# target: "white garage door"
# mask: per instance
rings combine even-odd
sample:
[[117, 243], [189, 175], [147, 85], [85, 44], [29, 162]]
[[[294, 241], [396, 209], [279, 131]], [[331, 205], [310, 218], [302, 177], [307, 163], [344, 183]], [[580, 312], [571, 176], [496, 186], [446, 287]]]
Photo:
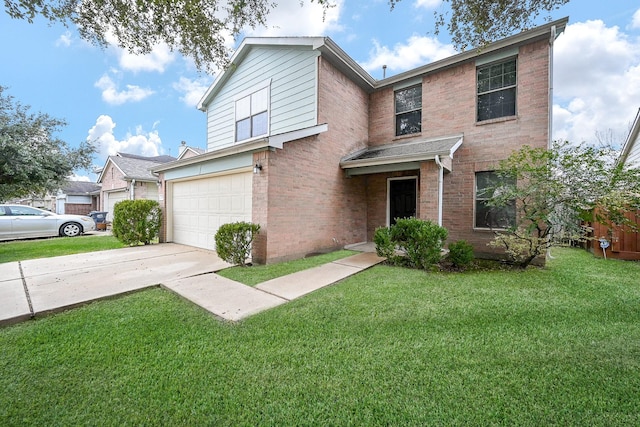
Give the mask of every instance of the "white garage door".
[[172, 241], [177, 243], [209, 249], [215, 249], [214, 236], [220, 225], [231, 222], [242, 221], [252, 221], [252, 184], [253, 176], [252, 171], [234, 174], [174, 183], [172, 194]]
[[115, 204], [120, 201], [129, 199], [129, 191], [118, 191], [114, 192], [107, 193], [107, 199], [106, 203], [107, 209], [107, 221], [113, 221], [113, 217], [114, 207]]

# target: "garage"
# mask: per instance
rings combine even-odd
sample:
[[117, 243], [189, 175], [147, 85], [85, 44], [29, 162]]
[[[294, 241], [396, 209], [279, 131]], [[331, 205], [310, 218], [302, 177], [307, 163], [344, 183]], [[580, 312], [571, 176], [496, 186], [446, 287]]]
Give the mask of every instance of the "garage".
[[107, 206], [107, 221], [111, 222], [113, 219], [114, 205], [118, 202], [129, 199], [129, 192], [125, 190], [123, 191], [119, 191], [104, 193], [107, 195], [107, 199], [104, 205]]
[[172, 242], [208, 249], [215, 249], [214, 236], [220, 225], [231, 222], [252, 220], [252, 187], [253, 175], [251, 171], [247, 172], [243, 171], [239, 173], [226, 174], [211, 177], [171, 182], [170, 199], [171, 204], [168, 225], [171, 236], [169, 238]]

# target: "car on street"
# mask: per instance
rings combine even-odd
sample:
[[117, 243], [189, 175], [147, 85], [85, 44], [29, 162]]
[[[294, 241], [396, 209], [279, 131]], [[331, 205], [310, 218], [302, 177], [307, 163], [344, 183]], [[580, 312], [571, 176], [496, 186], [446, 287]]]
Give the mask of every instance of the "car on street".
[[0, 240], [8, 240], [41, 237], [62, 236], [73, 237], [96, 229], [96, 225], [93, 219], [88, 216], [78, 215], [56, 214], [45, 210], [23, 205], [0, 204]]

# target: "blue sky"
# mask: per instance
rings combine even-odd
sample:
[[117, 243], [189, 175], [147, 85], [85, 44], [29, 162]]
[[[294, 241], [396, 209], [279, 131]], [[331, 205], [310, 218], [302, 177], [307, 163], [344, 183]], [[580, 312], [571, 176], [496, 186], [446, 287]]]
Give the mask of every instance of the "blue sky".
[[[205, 114], [195, 108], [198, 101], [215, 76], [198, 72], [190, 61], [160, 45], [148, 56], [133, 56], [116, 47], [102, 49], [83, 42], [75, 29], [36, 20], [34, 24], [10, 19], [5, 13], [0, 13], [0, 85], [8, 87], [8, 93], [30, 108], [69, 122], [58, 136], [74, 146], [88, 138], [99, 141], [100, 151], [94, 160], [95, 165], [103, 166], [107, 156], [118, 151], [146, 155], [168, 154], [176, 156], [182, 140], [195, 147], [206, 148]], [[640, 4], [631, 1], [571, 0], [568, 4], [553, 12], [552, 19], [570, 16], [569, 26], [555, 44], [554, 137], [577, 142], [597, 142], [597, 133], [610, 135], [617, 141], [623, 140], [640, 106]], [[382, 78], [382, 65], [387, 64], [387, 77], [455, 53], [445, 30], [436, 37], [433, 33], [433, 12], [444, 7], [440, 0], [403, 0], [390, 12], [387, 0], [338, 0], [323, 21], [321, 9], [307, 0], [302, 8], [299, 0], [280, 0], [278, 7], [271, 12], [267, 27], [246, 31], [246, 35], [265, 36], [325, 35], [330, 37], [376, 78]], [[96, 179], [95, 174], [79, 170], [77, 179]]]

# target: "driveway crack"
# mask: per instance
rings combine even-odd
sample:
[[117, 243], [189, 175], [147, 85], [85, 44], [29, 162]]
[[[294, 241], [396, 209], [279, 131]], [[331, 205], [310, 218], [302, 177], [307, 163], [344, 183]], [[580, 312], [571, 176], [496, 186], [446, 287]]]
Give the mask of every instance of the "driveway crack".
[[31, 315], [31, 317], [35, 317], [35, 314], [27, 285], [22, 266], [20, 261], [18, 261], [18, 264], [25, 294], [28, 304]]

